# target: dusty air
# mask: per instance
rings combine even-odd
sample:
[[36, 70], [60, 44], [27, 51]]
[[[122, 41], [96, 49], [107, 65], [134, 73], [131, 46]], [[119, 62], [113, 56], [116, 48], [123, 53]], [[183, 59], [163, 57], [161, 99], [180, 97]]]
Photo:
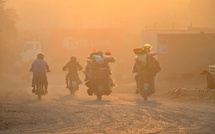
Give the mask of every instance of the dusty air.
[[48, 133], [95, 134], [99, 133], [112, 134], [141, 134], [152, 133], [166, 134], [179, 133], [188, 134], [192, 133], [211, 134], [215, 132], [215, 56], [215, 0], [100, 0], [0, 0], [0, 133], [9, 134], [24, 133]]

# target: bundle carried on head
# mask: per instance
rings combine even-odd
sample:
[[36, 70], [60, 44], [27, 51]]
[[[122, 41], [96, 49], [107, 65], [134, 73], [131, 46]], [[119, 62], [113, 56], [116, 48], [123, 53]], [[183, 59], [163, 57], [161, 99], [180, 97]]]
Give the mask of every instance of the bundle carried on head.
[[137, 55], [141, 55], [146, 53], [150, 53], [152, 48], [153, 47], [149, 44], [147, 43], [142, 47], [144, 48], [136, 48], [134, 49], [134, 53]]

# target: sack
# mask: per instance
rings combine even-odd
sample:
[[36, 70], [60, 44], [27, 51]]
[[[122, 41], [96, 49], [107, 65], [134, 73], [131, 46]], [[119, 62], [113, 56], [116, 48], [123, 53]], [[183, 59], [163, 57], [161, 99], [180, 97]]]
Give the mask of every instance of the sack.
[[94, 78], [106, 78], [107, 76], [107, 69], [105, 68], [101, 68], [97, 70], [95, 70], [94, 74]]
[[93, 55], [94, 59], [96, 63], [100, 64], [104, 63], [104, 61], [102, 57], [98, 55]]
[[145, 54], [141, 54], [143, 55], [138, 55], [137, 58], [141, 63], [143, 67], [146, 67], [147, 63], [147, 55]]
[[145, 51], [141, 48], [135, 48], [134, 51], [135, 54], [138, 55], [145, 53], [143, 52]]

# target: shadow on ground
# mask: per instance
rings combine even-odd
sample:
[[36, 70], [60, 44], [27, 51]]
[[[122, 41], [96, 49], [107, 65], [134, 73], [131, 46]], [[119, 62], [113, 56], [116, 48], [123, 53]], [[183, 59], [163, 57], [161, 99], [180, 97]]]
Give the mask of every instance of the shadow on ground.
[[145, 101], [141, 100], [143, 101], [138, 101], [136, 102], [137, 106], [144, 106], [153, 107], [154, 108], [162, 105], [163, 104], [156, 102], [158, 101]]
[[62, 96], [58, 99], [55, 100], [59, 102], [64, 102], [69, 101], [77, 97], [74, 95], [65, 95], [67, 96]]
[[102, 101], [98, 100], [93, 100], [95, 101], [86, 101], [78, 104], [83, 105], [110, 105], [111, 103], [111, 101], [107, 100], [100, 100]]

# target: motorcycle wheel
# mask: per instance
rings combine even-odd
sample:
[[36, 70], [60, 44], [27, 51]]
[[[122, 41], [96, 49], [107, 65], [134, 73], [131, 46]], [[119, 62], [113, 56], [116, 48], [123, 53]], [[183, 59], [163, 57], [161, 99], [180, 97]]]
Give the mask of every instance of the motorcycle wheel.
[[70, 95], [75, 95], [75, 89], [73, 88], [71, 89], [70, 90]]
[[38, 100], [41, 100], [42, 93], [41, 89], [42, 91], [43, 86], [41, 85], [37, 85], [37, 90]]
[[101, 94], [97, 94], [97, 100], [102, 100], [102, 95]]
[[70, 92], [71, 95], [75, 95], [76, 90], [77, 91], [79, 87], [77, 86], [75, 87], [71, 87], [69, 88]]
[[69, 84], [70, 95], [75, 95], [76, 89], [77, 91], [79, 87], [78, 86], [76, 82], [76, 86], [74, 87], [73, 88], [72, 79], [70, 79]]
[[148, 100], [148, 91], [144, 90], [143, 90], [141, 94], [145, 102], [146, 101]]
[[73, 93], [72, 89], [70, 89], [70, 95], [74, 94]]
[[100, 87], [100, 85], [97, 90], [97, 100], [102, 100], [103, 88], [103, 86]]
[[89, 96], [92, 96], [93, 95], [93, 91], [92, 91], [89, 89], [87, 89], [87, 92]]
[[41, 100], [41, 94], [39, 92], [38, 96], [38, 100]]

